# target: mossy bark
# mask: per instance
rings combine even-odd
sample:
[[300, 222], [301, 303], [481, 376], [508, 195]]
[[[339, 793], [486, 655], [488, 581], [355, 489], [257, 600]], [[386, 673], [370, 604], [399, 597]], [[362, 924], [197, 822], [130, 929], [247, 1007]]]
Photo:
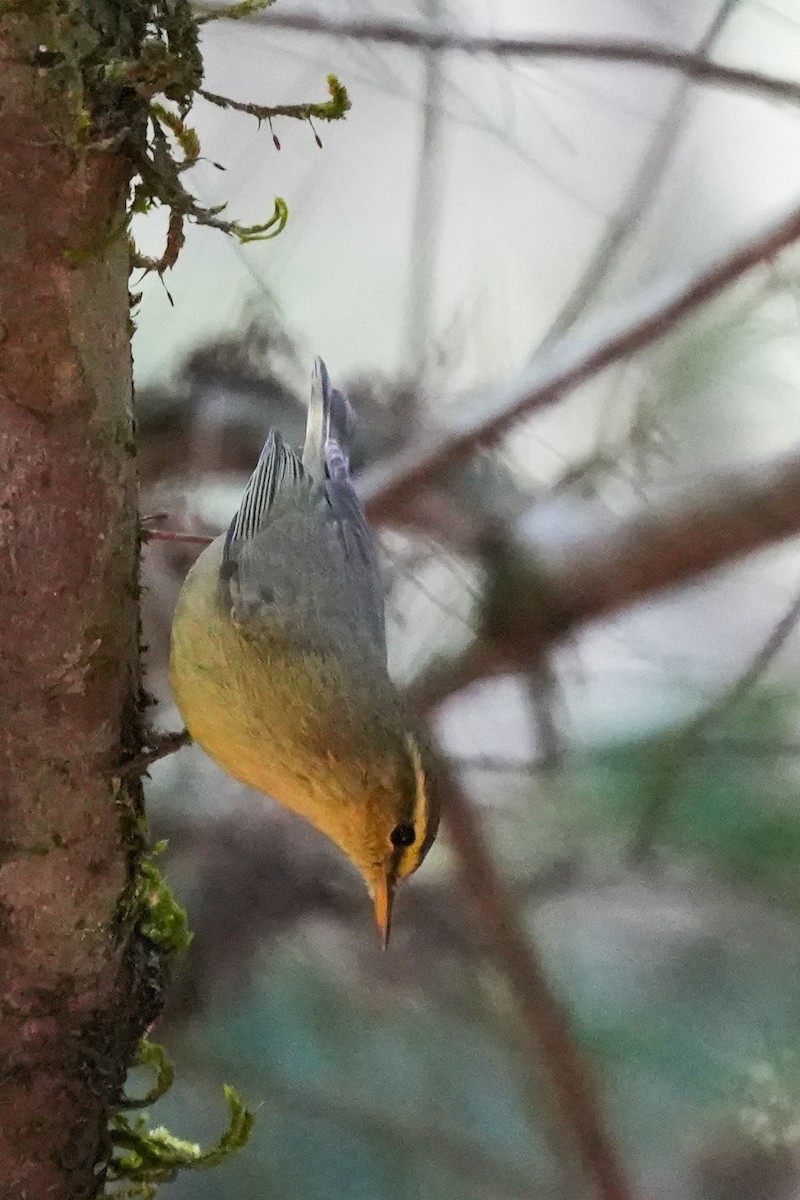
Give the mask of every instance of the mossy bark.
[[137, 592], [138, 546], [132, 418], [125, 205], [131, 166], [114, 148], [78, 153], [74, 147], [79, 108], [34, 57], [47, 38], [48, 4], [33, 3], [0, 10], [0, 1189], [6, 1200], [74, 1200], [95, 1195], [101, 1186], [107, 1121], [142, 1029], [155, 1013], [145, 965], [146, 947], [120, 917], [136, 865], [137, 788], [114, 779], [120, 760], [140, 747]]

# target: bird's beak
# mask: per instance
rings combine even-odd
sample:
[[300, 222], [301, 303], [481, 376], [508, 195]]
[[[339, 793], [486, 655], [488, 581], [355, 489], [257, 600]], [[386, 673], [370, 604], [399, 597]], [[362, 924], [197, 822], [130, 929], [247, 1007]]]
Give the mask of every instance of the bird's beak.
[[390, 929], [391, 915], [395, 886], [395, 881], [382, 869], [375, 879], [372, 890], [376, 921], [380, 936], [382, 949], [385, 950], [388, 944]]

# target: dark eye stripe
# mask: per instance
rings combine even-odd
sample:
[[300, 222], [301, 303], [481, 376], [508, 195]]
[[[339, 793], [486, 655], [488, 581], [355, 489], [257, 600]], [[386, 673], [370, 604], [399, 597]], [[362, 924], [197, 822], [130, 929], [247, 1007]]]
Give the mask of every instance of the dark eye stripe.
[[416, 835], [412, 844], [397, 849], [391, 862], [396, 871], [402, 865], [404, 876], [413, 873], [420, 864], [435, 838], [438, 825], [438, 813], [432, 813], [427, 788], [427, 781], [419, 747], [415, 739], [411, 734], [407, 734], [405, 740], [414, 779], [414, 799], [410, 822]]
[[421, 862], [431, 847], [437, 835], [439, 823], [439, 817], [438, 806], [432, 805], [428, 795], [428, 818], [424, 837], [418, 849], [419, 855], [417, 866]]

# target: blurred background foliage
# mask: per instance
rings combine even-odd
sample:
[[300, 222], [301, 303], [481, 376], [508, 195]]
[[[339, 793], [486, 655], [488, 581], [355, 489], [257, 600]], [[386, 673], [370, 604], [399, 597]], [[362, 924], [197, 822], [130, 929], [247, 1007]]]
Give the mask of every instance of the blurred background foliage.
[[[147, 280], [136, 347], [142, 516], [166, 513], [170, 529], [215, 533], [226, 526], [270, 425], [300, 442], [311, 351], [321, 352], [360, 416], [354, 463], [360, 471], [404, 447], [424, 420], [469, 408], [479, 384], [510, 379], [534, 353], [653, 136], [673, 120], [675, 149], [654, 164], [646, 211], [587, 306], [587, 313], [744, 236], [780, 198], [800, 194], [796, 110], [692, 87], [676, 110], [675, 79], [617, 69], [458, 61], [440, 81], [438, 135], [425, 151], [425, 62], [389, 49], [239, 26], [208, 30], [207, 60], [232, 91], [240, 71], [291, 71], [299, 93], [320, 70], [336, 69], [351, 91], [357, 136], [294, 149], [283, 190], [298, 220], [274, 243], [240, 252], [197, 231], [169, 284], [176, 308]], [[781, 1199], [800, 1190], [800, 844], [797, 602], [800, 560], [792, 543], [594, 624], [551, 653], [548, 669], [491, 681], [449, 698], [432, 717], [442, 746], [483, 818], [501, 873], [567, 1011], [576, 1041], [599, 1076], [608, 1124], [638, 1194], [657, 1200]], [[399, 898], [390, 951], [379, 953], [368, 901], [346, 863], [309, 827], [225, 777], [194, 747], [153, 765], [147, 798], [155, 837], [168, 837], [167, 874], [189, 911], [195, 940], [177, 970], [158, 1037], [178, 1062], [177, 1084], [151, 1115], [177, 1132], [211, 1142], [224, 1122], [219, 1085], [232, 1081], [260, 1111], [252, 1143], [226, 1166], [164, 1187], [173, 1200], [328, 1200], [567, 1198], [584, 1194], [550, 1107], [538, 1064], [523, 1049], [515, 994], [493, 964], [444, 836]], [[659, 502], [727, 467], [764, 462], [800, 440], [797, 255], [789, 252], [636, 359], [611, 368], [438, 485], [459, 511], [525, 516], [550, 554], [627, 513]], [[656, 35], [690, 46], [725, 9], [724, 56], [796, 77], [800, 28], [790, 4], [612, 3], [481, 6], [464, 2], [434, 12], [458, 26], [506, 32]], [[483, 567], [414, 529], [383, 529], [382, 546], [393, 669], [410, 683], [441, 653], [455, 653], [473, 631]], [[156, 725], [179, 727], [165, 678], [172, 604], [196, 547], [152, 541], [144, 553], [144, 630]], [[235, 195], [285, 169], [252, 147], [248, 132], [228, 135]], [[438, 186], [441, 211], [428, 265], [407, 252], [417, 190]], [[396, 333], [409, 291], [428, 322], [420, 355]], [[379, 186], [382, 165], [402, 156], [406, 203], [396, 224], [396, 162]], [[344, 253], [354, 212], [362, 217], [358, 261]], [[200, 108], [197, 121], [205, 147], [221, 118]], [[496, 208], [489, 228], [469, 225], [475, 202]], [[430, 271], [430, 305], [405, 269]], [[366, 11], [336, 2], [334, 16]]]

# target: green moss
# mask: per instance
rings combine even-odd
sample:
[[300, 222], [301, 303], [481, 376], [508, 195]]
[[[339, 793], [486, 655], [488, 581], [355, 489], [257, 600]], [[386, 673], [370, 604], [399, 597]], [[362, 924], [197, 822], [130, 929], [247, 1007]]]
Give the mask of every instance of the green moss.
[[143, 1037], [139, 1043], [135, 1067], [152, 1069], [155, 1077], [153, 1087], [141, 1100], [126, 1098], [121, 1107], [128, 1108], [143, 1108], [154, 1103], [169, 1091], [174, 1081], [174, 1067], [161, 1044], [151, 1042]]
[[[242, 1147], [249, 1137], [255, 1119], [233, 1088], [225, 1087], [224, 1093], [229, 1112], [228, 1126], [214, 1146], [204, 1149], [159, 1127], [150, 1129], [147, 1112], [131, 1119], [124, 1110], [152, 1105], [171, 1088], [174, 1078], [174, 1068], [161, 1045], [141, 1039], [134, 1067], [147, 1067], [154, 1072], [154, 1083], [143, 1098], [124, 1098], [109, 1125], [111, 1155], [106, 1167], [106, 1178], [113, 1187], [113, 1196], [127, 1200], [154, 1200], [159, 1184], [173, 1180], [182, 1169], [207, 1170], [220, 1164]], [[156, 843], [139, 861], [134, 883], [121, 900], [119, 921], [151, 945], [161, 961], [168, 963], [173, 956], [186, 950], [191, 941], [186, 912], [176, 900], [155, 861], [164, 851], [167, 842]], [[140, 854], [145, 828], [143, 817], [131, 822], [129, 836], [132, 852]]]
[[[328, 76], [329, 101], [289, 105], [245, 104], [204, 90], [200, 30], [205, 21], [221, 18], [240, 19], [266, 6], [269, 0], [246, 0], [211, 16], [197, 17], [188, 0], [45, 0], [24, 11], [35, 37], [30, 38], [30, 60], [51, 90], [59, 127], [54, 133], [77, 153], [117, 152], [128, 156], [135, 181], [129, 211], [143, 213], [157, 205], [169, 209], [170, 217], [165, 249], [158, 258], [143, 257], [131, 246], [131, 265], [162, 272], [174, 264], [184, 243], [186, 221], [212, 226], [245, 242], [276, 237], [285, 226], [288, 214], [285, 201], [276, 197], [271, 216], [250, 226], [222, 216], [225, 206], [206, 207], [184, 185], [184, 176], [200, 159], [201, 143], [186, 119], [198, 94], [213, 104], [247, 113], [261, 122], [280, 118], [329, 121], [343, 118], [350, 106], [345, 88], [335, 76]], [[87, 251], [73, 250], [67, 256], [79, 264]]]
[[163, 955], [170, 956], [184, 952], [191, 943], [192, 938], [185, 909], [179, 904], [154, 859], [166, 849], [166, 842], [158, 842], [140, 862], [137, 879], [132, 894], [127, 896], [125, 902], [127, 911], [123, 915], [127, 924], [133, 924], [140, 933], [156, 946]]
[[[218, 1166], [243, 1147], [248, 1140], [254, 1124], [254, 1114], [249, 1111], [240, 1095], [231, 1087], [225, 1086], [224, 1095], [229, 1115], [228, 1125], [215, 1145], [204, 1149], [197, 1144], [178, 1137], [162, 1127], [150, 1129], [147, 1112], [133, 1119], [121, 1112], [117, 1113], [110, 1126], [111, 1158], [107, 1168], [107, 1180], [114, 1184], [114, 1195], [129, 1200], [153, 1200], [159, 1184], [173, 1180], [182, 1169], [205, 1170]], [[142, 1101], [127, 1101], [126, 1107], [138, 1107], [153, 1103], [167, 1091], [173, 1082], [174, 1070], [162, 1047], [143, 1038], [136, 1065], [151, 1067], [156, 1075], [154, 1086]]]

